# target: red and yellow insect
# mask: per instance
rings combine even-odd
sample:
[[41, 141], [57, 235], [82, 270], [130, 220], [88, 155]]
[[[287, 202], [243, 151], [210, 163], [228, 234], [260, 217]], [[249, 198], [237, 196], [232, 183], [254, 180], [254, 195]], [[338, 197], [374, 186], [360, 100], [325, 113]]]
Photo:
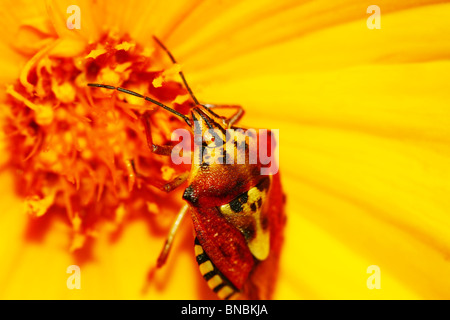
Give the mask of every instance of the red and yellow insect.
[[[196, 235], [194, 249], [200, 271], [210, 288], [222, 299], [238, 298], [249, 299], [270, 299], [276, 280], [279, 260], [283, 239], [283, 230], [285, 222], [284, 205], [285, 200], [278, 173], [271, 175], [262, 175], [260, 170], [264, 167], [258, 156], [256, 163], [248, 161], [253, 151], [246, 147], [245, 152], [245, 160], [244, 164], [210, 163], [203, 160], [191, 162], [191, 170], [164, 186], [164, 190], [170, 191], [186, 182], [187, 186], [182, 197], [187, 203], [180, 211], [158, 259], [157, 266], [160, 267], [165, 263], [178, 227], [187, 211], [191, 214]], [[215, 129], [226, 144], [225, 130], [236, 129], [235, 125], [242, 117], [245, 111], [239, 106], [223, 106], [200, 104], [187, 83], [183, 73], [178, 72], [195, 105], [190, 112], [190, 116], [185, 115], [151, 98], [123, 88], [100, 84], [89, 84], [89, 86], [117, 90], [150, 101], [183, 119], [188, 125], [193, 133], [203, 133]], [[151, 137], [149, 118], [143, 116], [148, 143], [154, 153], [167, 156], [171, 155], [174, 146], [163, 146], [154, 144]], [[223, 117], [212, 111], [218, 109], [235, 109], [235, 113], [229, 118]], [[207, 148], [214, 143], [214, 139], [206, 140], [194, 142], [202, 148]], [[156, 37], [156, 42], [166, 51], [172, 62], [176, 63], [174, 57]], [[272, 143], [268, 143], [266, 153], [273, 147]], [[247, 135], [244, 139], [246, 145], [251, 138]], [[253, 138], [260, 139], [259, 130]], [[234, 146], [239, 138], [235, 137]]]

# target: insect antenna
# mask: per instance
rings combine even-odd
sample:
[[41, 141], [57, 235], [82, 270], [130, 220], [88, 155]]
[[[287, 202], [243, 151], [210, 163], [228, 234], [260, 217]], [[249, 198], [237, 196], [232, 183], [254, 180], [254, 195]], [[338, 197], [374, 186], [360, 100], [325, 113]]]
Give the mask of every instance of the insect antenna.
[[[183, 82], [191, 97], [196, 105], [198, 105], [200, 104], [190, 88], [182, 71], [179, 71], [179, 74]], [[153, 36], [154, 39], [162, 49], [166, 52], [173, 64], [177, 64], [177, 63], [174, 57], [171, 53], [159, 39], [155, 36]]]
[[105, 88], [106, 89], [115, 90], [128, 94], [138, 97], [157, 105], [172, 113], [181, 118], [190, 126], [192, 125], [190, 120], [187, 116], [182, 114], [171, 108], [163, 104], [162, 103], [151, 98], [140, 94], [136, 92], [126, 89], [120, 87], [116, 87], [109, 85], [93, 83], [88, 83], [88, 86], [93, 87]]

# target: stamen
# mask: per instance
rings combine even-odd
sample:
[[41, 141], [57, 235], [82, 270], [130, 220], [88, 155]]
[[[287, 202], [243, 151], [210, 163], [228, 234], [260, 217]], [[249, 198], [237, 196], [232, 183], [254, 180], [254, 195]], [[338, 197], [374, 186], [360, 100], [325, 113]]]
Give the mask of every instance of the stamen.
[[[94, 233], [106, 220], [115, 225], [123, 223], [128, 219], [117, 219], [117, 214], [142, 213], [148, 218], [149, 208], [146, 203], [155, 203], [156, 208], [164, 208], [166, 201], [154, 187], [166, 183], [160, 169], [171, 165], [170, 158], [153, 155], [148, 149], [145, 129], [141, 120], [143, 113], [154, 111], [160, 106], [170, 112], [159, 112], [153, 115], [152, 135], [156, 142], [163, 145], [171, 138], [169, 133], [180, 126], [180, 121], [172, 121], [172, 113], [180, 117], [190, 125], [189, 118], [182, 113], [190, 108], [189, 104], [179, 97], [187, 97], [189, 93], [179, 80], [177, 85], [172, 77], [178, 80], [177, 75], [167, 73], [160, 83], [157, 91], [151, 83], [173, 65], [167, 62], [167, 67], [155, 71], [156, 66], [162, 64], [155, 62], [154, 47], [144, 48], [126, 36], [122, 37], [106, 35], [99, 42], [87, 45], [84, 51], [77, 50], [74, 56], [54, 57], [50, 54], [59, 41], [53, 41], [38, 52], [26, 63], [16, 82], [6, 87], [5, 136], [9, 159], [8, 163], [15, 175], [18, 195], [30, 200], [28, 210], [30, 214], [42, 216], [56, 210], [65, 212], [74, 231], [71, 249], [78, 250], [85, 242], [87, 236]], [[112, 97], [86, 87], [89, 82], [99, 82], [103, 80], [114, 85], [91, 85], [132, 95], [134, 105], [120, 95]], [[138, 103], [143, 99], [154, 104]], [[176, 168], [176, 175], [181, 174], [180, 169]]]

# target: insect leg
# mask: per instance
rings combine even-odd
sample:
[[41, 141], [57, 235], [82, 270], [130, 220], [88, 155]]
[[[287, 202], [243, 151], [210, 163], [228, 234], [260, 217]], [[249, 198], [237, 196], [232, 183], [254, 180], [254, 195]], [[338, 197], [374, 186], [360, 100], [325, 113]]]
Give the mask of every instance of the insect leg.
[[236, 111], [231, 117], [227, 118], [227, 122], [229, 127], [238, 122], [243, 116], [245, 112], [243, 108], [241, 106], [237, 105], [221, 105], [205, 104], [204, 106], [210, 110], [213, 109], [235, 109]]
[[162, 189], [167, 192], [171, 192], [185, 182], [189, 176], [189, 172], [185, 172], [176, 177], [171, 181], [165, 184], [161, 189]]
[[148, 146], [151, 151], [156, 154], [161, 155], [170, 156], [173, 148], [175, 146], [163, 146], [154, 144], [153, 141], [151, 131], [151, 123], [149, 117], [148, 111], [146, 111], [142, 116], [143, 124], [144, 124], [147, 141]]
[[162, 250], [157, 260], [157, 262], [156, 267], [159, 268], [163, 266], [167, 260], [176, 232], [177, 232], [183, 218], [188, 210], [189, 206], [187, 204], [182, 207], [175, 220], [169, 232]]
[[128, 183], [129, 191], [133, 189], [134, 184], [137, 182], [138, 189], [141, 187], [141, 180], [146, 184], [153, 186], [163, 191], [170, 192], [172, 191], [184, 183], [187, 179], [189, 175], [189, 172], [185, 172], [174, 178], [172, 181], [165, 183], [156, 179], [152, 177], [148, 177], [142, 174], [137, 171], [134, 159], [125, 160], [126, 168], [128, 175], [128, 179], [129, 179]]
[[147, 281], [142, 290], [142, 294], [146, 294], [148, 290], [150, 285], [154, 280], [155, 275], [157, 270], [163, 266], [167, 260], [174, 238], [185, 215], [188, 210], [189, 206], [187, 204], [182, 207], [175, 220], [170, 230], [165, 242], [162, 250], [157, 260], [156, 266], [151, 268], [147, 275]]

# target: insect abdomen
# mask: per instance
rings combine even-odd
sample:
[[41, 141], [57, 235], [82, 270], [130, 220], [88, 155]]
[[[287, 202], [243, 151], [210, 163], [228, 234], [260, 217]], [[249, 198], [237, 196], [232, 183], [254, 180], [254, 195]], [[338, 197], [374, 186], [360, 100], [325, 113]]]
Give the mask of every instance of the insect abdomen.
[[197, 238], [195, 238], [195, 244], [194, 248], [197, 262], [201, 273], [203, 277], [206, 281], [211, 290], [213, 290], [218, 296], [221, 299], [227, 300], [233, 297], [238, 291], [231, 283], [215, 266], [209, 258]]

